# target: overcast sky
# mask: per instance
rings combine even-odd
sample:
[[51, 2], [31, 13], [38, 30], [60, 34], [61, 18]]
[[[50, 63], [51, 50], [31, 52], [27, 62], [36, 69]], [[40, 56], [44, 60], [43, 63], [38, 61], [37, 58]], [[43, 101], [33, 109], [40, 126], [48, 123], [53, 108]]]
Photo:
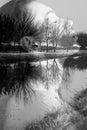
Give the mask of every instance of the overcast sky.
[[57, 15], [58, 16], [60, 17], [72, 19], [74, 23], [74, 28], [78, 31], [86, 31], [87, 33], [87, 0], [38, 0], [43, 3], [44, 3], [54, 9]]
[[[72, 20], [73, 20], [74, 24], [74, 27], [76, 31], [86, 31], [87, 33], [87, 0], [37, 0], [49, 6], [54, 9], [55, 13], [56, 11], [57, 16], [64, 18], [68, 18]], [[0, 6], [4, 4], [8, 1], [11, 1], [9, 0], [0, 0]]]

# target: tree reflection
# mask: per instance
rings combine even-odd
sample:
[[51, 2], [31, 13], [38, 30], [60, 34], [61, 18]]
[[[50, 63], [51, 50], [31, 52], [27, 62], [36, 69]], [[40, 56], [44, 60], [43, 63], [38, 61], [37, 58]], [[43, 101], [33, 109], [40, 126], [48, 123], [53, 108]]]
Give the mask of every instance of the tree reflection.
[[49, 89], [51, 84], [54, 84], [60, 80], [60, 76], [61, 72], [58, 64], [58, 59], [55, 59], [53, 60], [44, 61], [46, 66], [44, 66], [43, 62], [39, 62], [39, 64], [35, 63], [24, 62], [22, 63], [11, 64], [5, 65], [7, 64], [0, 64], [0, 72], [1, 76], [0, 81], [0, 94], [3, 95], [7, 95], [5, 94], [11, 95], [11, 96], [15, 94], [17, 98], [18, 97], [21, 97], [21, 95], [26, 99], [27, 95], [29, 97], [30, 95], [30, 98], [35, 91], [34, 88], [36, 84], [36, 87], [38, 87], [37, 83], [44, 85], [44, 89]]
[[54, 59], [52, 60], [48, 60], [47, 67], [47, 72], [46, 70], [48, 82], [53, 83], [55, 83], [59, 81], [59, 77], [61, 76], [61, 72], [60, 68], [59, 61], [58, 59]]
[[0, 72], [1, 76], [0, 81], [0, 94], [12, 94], [16, 93], [17, 95], [21, 92], [23, 92], [24, 95], [26, 95], [28, 91], [29, 95], [33, 89], [32, 90], [32, 86], [31, 82], [35, 82], [37, 80], [43, 80], [42, 71], [41, 73], [42, 69], [41, 71], [40, 66], [36, 66], [38, 67], [32, 65], [29, 63], [17, 63], [19, 64], [9, 65], [0, 65]]

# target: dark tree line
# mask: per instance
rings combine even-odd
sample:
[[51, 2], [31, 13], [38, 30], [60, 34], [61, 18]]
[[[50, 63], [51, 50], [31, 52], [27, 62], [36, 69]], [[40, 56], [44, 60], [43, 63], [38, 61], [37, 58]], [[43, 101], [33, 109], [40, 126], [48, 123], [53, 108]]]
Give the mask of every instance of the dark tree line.
[[[0, 14], [0, 51], [5, 51], [3, 52], [10, 51], [15, 51], [13, 50], [20, 51], [31, 51], [33, 47], [34, 48], [37, 47], [37, 45], [34, 44], [37, 42], [39, 47], [40, 45], [40, 43], [45, 42], [47, 43], [47, 50], [49, 45], [49, 44], [53, 44], [53, 47], [57, 47], [57, 45], [62, 45], [64, 47], [68, 48], [72, 47], [73, 44], [77, 44], [81, 47], [79, 48], [85, 50], [87, 46], [87, 33], [85, 33], [81, 32], [74, 35], [74, 36], [70, 34], [68, 29], [67, 27], [63, 29], [63, 30], [60, 34], [60, 30], [59, 27], [53, 28], [52, 25], [49, 25], [48, 21], [44, 21], [44, 25], [40, 26], [37, 22], [37, 24], [34, 23], [34, 16], [32, 16], [31, 10], [29, 14], [28, 17], [26, 12], [24, 12], [24, 13], [20, 19], [21, 20], [13, 18], [15, 17]], [[68, 27], [68, 23], [66, 21], [64, 28], [67, 24]], [[62, 34], [62, 38], [61, 36]], [[65, 32], [67, 33], [64, 33]]]
[[77, 33], [76, 37], [77, 35], [77, 43], [80, 45], [80, 49], [84, 49], [82, 50], [87, 49], [87, 33], [83, 32], [79, 32], [81, 33]]
[[[20, 47], [20, 41], [22, 38], [28, 36], [26, 37], [30, 37], [31, 38], [27, 40], [29, 40], [33, 39], [32, 41], [28, 41], [28, 44], [32, 44], [31, 42], [33, 41], [33, 43], [36, 42], [41, 41], [42, 37], [42, 35], [40, 27], [38, 29], [38, 22], [35, 26], [34, 22], [34, 18], [31, 14], [30, 12], [28, 17], [27, 18], [26, 13], [24, 13], [23, 16], [23, 18], [19, 20], [15, 19], [11, 16], [4, 15], [0, 14], [0, 51], [4, 49], [5, 50], [7, 50], [3, 48], [5, 48], [9, 45], [9, 48], [14, 42], [14, 46], [16, 42]], [[7, 46], [3, 46], [6, 45], [7, 45]], [[2, 44], [3, 43], [5, 44]]]

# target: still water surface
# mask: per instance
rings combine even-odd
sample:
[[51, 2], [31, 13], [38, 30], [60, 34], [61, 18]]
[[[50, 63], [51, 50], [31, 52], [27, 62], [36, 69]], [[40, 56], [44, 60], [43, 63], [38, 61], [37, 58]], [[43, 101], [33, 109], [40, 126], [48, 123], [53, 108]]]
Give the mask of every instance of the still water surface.
[[[81, 130], [81, 128], [85, 128], [83, 129], [86, 130], [86, 126], [87, 122], [86, 116], [87, 110], [86, 111], [87, 105], [87, 72], [87, 56], [79, 56], [81, 57], [74, 56], [74, 59], [72, 56], [66, 59], [60, 58], [62, 59], [56, 59], [39, 62], [25, 63], [12, 64], [6, 65], [7, 64], [1, 65], [0, 63], [0, 75], [1, 73], [0, 82], [0, 129], [3, 130], [48, 130], [52, 129], [53, 130], [61, 129], [64, 129], [60, 127], [63, 127], [67, 130]], [[58, 125], [55, 129], [53, 120], [55, 120], [55, 122], [57, 118], [57, 122], [57, 124], [59, 120], [61, 124], [65, 122], [66, 123], [62, 125]], [[52, 118], [51, 125], [52, 123], [52, 127], [48, 124], [49, 119], [48, 118], [48, 114]], [[63, 111], [64, 111], [63, 116], [60, 112], [58, 111], [62, 110], [61, 106], [63, 106]], [[35, 129], [32, 127], [34, 123], [38, 124], [35, 128]], [[71, 125], [68, 129], [64, 127]], [[38, 127], [39, 123], [42, 127], [43, 128]], [[70, 107], [66, 107], [66, 102], [69, 106]], [[71, 112], [71, 108], [73, 109], [73, 113]], [[62, 115], [59, 119], [60, 116], [58, 115]]]
[[0, 72], [1, 76], [0, 81], [0, 95], [1, 93], [0, 100], [0, 129], [3, 130], [24, 130], [26, 127], [27, 126], [33, 122], [41, 120], [49, 113], [55, 113], [60, 106], [59, 96], [57, 91], [59, 87], [59, 84], [61, 80], [62, 71], [62, 67], [59, 63], [59, 61], [58, 59], [54, 60], [55, 59], [51, 60], [33, 63], [23, 63], [4, 65], [0, 65]]

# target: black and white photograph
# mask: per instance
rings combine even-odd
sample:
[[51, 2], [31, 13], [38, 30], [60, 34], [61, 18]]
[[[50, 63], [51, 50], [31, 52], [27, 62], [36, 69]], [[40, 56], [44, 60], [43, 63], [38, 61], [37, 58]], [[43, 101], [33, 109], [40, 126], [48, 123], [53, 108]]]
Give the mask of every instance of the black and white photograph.
[[87, 13], [86, 15], [87, 7], [87, 0], [0, 0], [0, 130], [87, 130]]

